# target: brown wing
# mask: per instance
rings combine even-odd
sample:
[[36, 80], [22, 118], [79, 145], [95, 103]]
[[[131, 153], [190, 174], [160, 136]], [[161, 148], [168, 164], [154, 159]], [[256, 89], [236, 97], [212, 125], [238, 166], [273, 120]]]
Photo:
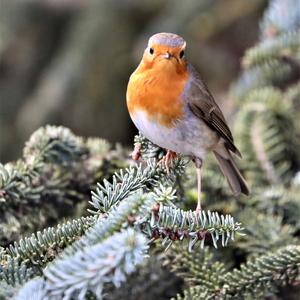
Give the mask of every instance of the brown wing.
[[227, 146], [231, 151], [241, 157], [241, 155], [239, 151], [234, 144], [232, 134], [227, 124], [223, 114], [213, 97], [206, 86], [202, 81], [197, 71], [191, 66], [189, 66], [189, 71], [191, 75], [191, 80], [188, 98], [188, 105], [191, 110], [195, 115], [203, 120], [210, 128], [214, 130], [224, 139]]

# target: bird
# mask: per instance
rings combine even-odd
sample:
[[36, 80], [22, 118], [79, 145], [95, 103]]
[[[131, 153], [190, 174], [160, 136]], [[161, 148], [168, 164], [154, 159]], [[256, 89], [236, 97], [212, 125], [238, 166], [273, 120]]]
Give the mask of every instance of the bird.
[[[186, 57], [186, 41], [178, 34], [162, 32], [151, 36], [145, 49], [140, 63], [131, 75], [127, 86], [126, 99], [129, 114], [134, 124], [145, 137], [155, 144], [167, 150], [164, 161], [167, 168], [177, 155], [189, 156], [195, 164], [197, 177], [197, 204], [196, 211], [201, 211], [201, 169], [207, 152], [213, 152], [219, 164], [220, 169], [226, 178], [234, 195], [237, 196], [241, 194], [249, 195], [249, 189], [234, 160], [233, 155], [241, 158], [241, 153], [235, 145], [231, 131], [220, 108], [206, 85], [195, 68], [188, 61]], [[135, 149], [133, 156], [137, 158], [139, 149]]]

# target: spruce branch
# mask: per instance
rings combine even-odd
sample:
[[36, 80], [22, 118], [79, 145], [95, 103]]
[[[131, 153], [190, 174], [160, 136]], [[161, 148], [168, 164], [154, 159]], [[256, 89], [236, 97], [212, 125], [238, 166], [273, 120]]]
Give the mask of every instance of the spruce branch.
[[[160, 184], [153, 187], [153, 194], [149, 196], [147, 201], [140, 203], [143, 213], [141, 214], [137, 213], [137, 224], [142, 227], [144, 232], [149, 235], [152, 239], [163, 238], [163, 244], [170, 246], [173, 241], [185, 239], [189, 240], [189, 248], [191, 249], [197, 241], [200, 241], [203, 248], [206, 236], [211, 236], [214, 246], [217, 247], [217, 242], [220, 238], [223, 247], [227, 245], [230, 239], [233, 240], [236, 232], [240, 232], [242, 229], [239, 223], [235, 223], [233, 219], [230, 215], [220, 216], [217, 212], [203, 211], [199, 213], [187, 211], [177, 208], [172, 203], [175, 191], [169, 187]], [[94, 199], [98, 208], [105, 207], [110, 209], [121, 199], [136, 189], [143, 187], [146, 181], [154, 183], [153, 179], [158, 174], [156, 165], [150, 160], [147, 167], [143, 170], [141, 164], [139, 167], [127, 169], [126, 176], [122, 172], [113, 179], [113, 184], [107, 182], [103, 185], [99, 185], [97, 193], [93, 193]], [[87, 238], [94, 235], [91, 240], [101, 239], [109, 230], [104, 229], [106, 223], [112, 230], [115, 223], [120, 227], [119, 217], [123, 222], [129, 207], [136, 203], [131, 200], [122, 200], [120, 205], [117, 209], [118, 214], [110, 214], [104, 224], [99, 223], [95, 226], [96, 230], [92, 229]], [[118, 186], [117, 179], [122, 183]], [[125, 214], [122, 213], [124, 205], [124, 210]], [[149, 219], [149, 209], [151, 217]], [[139, 196], [137, 195], [137, 202]], [[142, 214], [143, 217], [139, 218]]]
[[129, 196], [121, 202], [118, 206], [112, 207], [109, 212], [107, 217], [100, 216], [99, 220], [87, 233], [82, 240], [78, 241], [75, 245], [76, 247], [80, 245], [81, 249], [83, 247], [90, 246], [103, 241], [110, 236], [115, 232], [120, 231], [122, 227], [129, 223], [133, 223], [134, 221], [140, 213], [140, 211], [145, 203], [154, 202], [154, 199], [149, 197], [149, 195], [144, 194], [143, 195], [141, 191], [137, 191], [136, 193]]
[[182, 174], [185, 163], [182, 159], [178, 159], [174, 162], [174, 166], [172, 169], [171, 177], [167, 178], [164, 176], [165, 172], [164, 166], [158, 165], [155, 159], [149, 159], [145, 168], [141, 163], [137, 166], [130, 166], [130, 167], [115, 173], [112, 179], [112, 183], [111, 183], [104, 179], [103, 184], [98, 183], [96, 191], [92, 191], [92, 199], [90, 202], [95, 209], [90, 211], [94, 213], [106, 213], [115, 205], [120, 201], [132, 193], [142, 188], [150, 187], [156, 185], [159, 180], [163, 180], [167, 182], [171, 182], [176, 178], [177, 174]]
[[20, 290], [16, 298], [20, 300], [28, 300], [34, 299], [38, 300], [53, 299], [86, 299], [87, 295], [91, 292], [95, 295], [97, 299], [102, 299], [102, 291], [104, 286], [111, 283], [118, 287], [124, 282], [127, 276], [135, 271], [137, 266], [144, 262], [148, 248], [145, 237], [131, 229], [114, 234], [102, 243], [99, 243], [93, 246], [77, 252], [67, 260], [59, 260], [58, 264], [56, 263], [44, 271], [44, 277], [31, 280]]
[[[25, 145], [23, 158], [16, 162], [0, 166], [0, 212], [3, 217], [0, 222], [1, 244], [8, 245], [12, 240], [16, 240], [21, 230], [25, 235], [34, 231], [39, 230], [51, 223], [57, 223], [58, 218], [71, 216], [79, 206], [83, 209], [86, 204], [90, 189], [97, 181], [109, 176], [118, 168], [127, 164], [120, 160], [124, 155], [121, 150], [111, 150], [109, 144], [101, 139], [83, 139], [74, 135], [70, 130], [62, 127], [46, 126], [36, 131]], [[31, 217], [38, 214], [40, 220]]]
[[244, 71], [239, 78], [232, 88], [232, 92], [239, 101], [243, 101], [245, 97], [251, 91], [257, 88], [260, 88], [271, 85], [282, 88], [288, 85], [295, 80], [298, 76], [298, 69], [294, 71], [294, 67], [290, 64], [286, 62], [281, 59], [270, 59], [259, 64], [251, 68]]
[[93, 217], [82, 217], [82, 218], [57, 225], [57, 227], [51, 227], [46, 229], [42, 232], [38, 232], [22, 239], [18, 242], [14, 242], [14, 244], [9, 246], [5, 251], [8, 257], [21, 260], [26, 263], [27, 266], [42, 267], [47, 263], [52, 260], [67, 246], [83, 235], [88, 228], [95, 224], [97, 218]]
[[172, 273], [171, 273], [169, 269], [162, 265], [160, 255], [151, 255], [144, 264], [138, 268], [136, 272], [128, 276], [126, 282], [123, 283], [120, 288], [116, 288], [112, 285], [106, 286], [103, 293], [105, 294], [105, 300], [120, 300], [118, 299], [135, 300], [139, 299], [148, 300], [154, 300], [152, 299], [161, 300], [170, 299], [170, 297], [175, 295], [182, 288], [183, 282], [179, 277]]
[[[300, 79], [299, 81], [294, 84], [293, 84], [286, 90], [285, 94], [286, 102], [287, 100], [290, 104], [292, 108], [292, 113], [291, 117], [296, 120], [300, 112]], [[298, 144], [300, 144], [300, 126], [299, 122], [296, 122], [297, 132], [296, 139], [297, 137]]]
[[[101, 163], [105, 158], [105, 156], [110, 149], [105, 141], [98, 139], [88, 139], [85, 144], [83, 139], [75, 136], [70, 130], [63, 127], [47, 126], [41, 128], [32, 134], [24, 149], [24, 158], [15, 164], [0, 165], [0, 196], [1, 202], [6, 202], [9, 206], [11, 201], [22, 201], [29, 200], [36, 201], [39, 199], [38, 194], [47, 193], [47, 187], [51, 192], [51, 179], [54, 182], [52, 186], [56, 186], [61, 181], [65, 182], [64, 178], [66, 174], [73, 173], [74, 178], [74, 171], [78, 172], [79, 167], [81, 171], [81, 175], [80, 180], [85, 179], [87, 184], [93, 184], [95, 173], [100, 171]], [[101, 162], [94, 165], [93, 159]], [[30, 193], [36, 197], [29, 198]], [[62, 187], [66, 188], [62, 183]], [[67, 178], [70, 181], [69, 175]]]
[[299, 80], [300, 69], [299, 52], [299, 38], [300, 16], [297, 0], [288, 0], [284, 1], [274, 0], [270, 2], [269, 8], [265, 12], [261, 27], [262, 38], [260, 43], [256, 46], [248, 50], [244, 59], [244, 66], [249, 68], [244, 71], [235, 85], [233, 91], [237, 98], [243, 100], [249, 91], [266, 86], [271, 85], [284, 88]]
[[29, 140], [26, 144], [23, 152], [26, 164], [33, 171], [37, 171], [39, 167], [42, 167], [44, 162], [49, 162], [59, 164], [67, 164], [75, 160], [77, 160], [83, 155], [88, 153], [88, 150], [85, 146], [82, 139], [76, 136], [68, 129], [64, 127], [48, 126], [39, 129], [31, 136]]
[[287, 285], [299, 285], [300, 267], [300, 246], [287, 246], [278, 250], [274, 253], [268, 253], [253, 260], [249, 260], [246, 264], [242, 265], [240, 269], [235, 269], [220, 276], [220, 285], [214, 289], [210, 289], [205, 285], [207, 283], [187, 288], [184, 292], [183, 296], [178, 295], [176, 299], [179, 300], [187, 300], [210, 299], [218, 300], [239, 299], [262, 299], [268, 293], [275, 290], [279, 287], [283, 287]]
[[292, 224], [290, 225], [294, 226], [295, 230], [299, 230], [300, 228], [300, 221], [299, 217], [300, 213], [300, 201], [299, 197], [300, 191], [300, 185], [295, 185], [283, 192], [283, 196], [280, 198], [275, 207], [283, 216], [286, 221], [287, 224]]
[[[206, 235], [210, 235], [215, 246], [217, 246], [217, 241], [222, 239], [222, 245], [226, 246], [229, 239], [233, 239], [236, 232], [241, 230], [240, 224], [234, 222], [230, 215], [220, 216], [216, 213], [206, 212], [202, 211], [200, 215], [193, 212], [185, 212], [179, 209], [175, 208], [171, 201], [175, 199], [174, 190], [170, 187], [167, 188], [162, 185], [147, 194], [143, 194], [141, 190], [121, 201], [119, 205], [113, 206], [107, 215], [100, 215], [99, 219], [86, 233], [81, 239], [66, 249], [61, 257], [52, 264], [53, 269], [60, 269], [59, 266], [67, 264], [71, 259], [79, 253], [84, 253], [95, 246], [105, 242], [110, 236], [119, 231], [125, 226], [132, 225], [139, 228], [151, 237], [158, 238], [159, 235], [164, 237], [164, 245], [170, 241], [169, 245], [176, 239], [181, 239], [186, 238], [189, 242], [189, 250], [198, 240], [202, 240], [202, 248]], [[19, 246], [10, 249], [11, 254], [27, 259], [31, 255], [37, 262], [44, 263], [41, 253], [44, 249], [49, 249], [49, 244], [41, 249], [34, 239], [27, 239], [25, 245], [27, 246], [25, 251], [24, 241]], [[71, 265], [75, 268], [83, 268], [84, 263], [79, 260], [74, 260]], [[76, 277], [72, 279], [69, 273], [68, 279], [77, 281]], [[37, 252], [41, 257], [34, 258]], [[95, 223], [96, 217], [90, 219]], [[166, 203], [173, 206], [164, 206]], [[156, 211], [158, 206], [160, 211]]]
[[117, 287], [126, 280], [126, 276], [134, 272], [137, 266], [143, 263], [148, 246], [147, 241], [143, 235], [134, 231], [133, 229], [129, 229], [120, 233], [116, 233], [102, 243], [86, 248], [81, 251], [77, 251], [75, 255], [63, 260], [58, 261], [54, 264], [46, 269], [44, 273], [46, 280], [46, 290], [51, 296], [62, 297], [67, 300], [76, 297], [76, 299], [84, 299], [88, 291], [92, 291], [96, 295], [97, 299], [102, 299], [102, 292], [104, 284], [111, 282]]
[[[170, 203], [174, 198], [174, 190], [171, 188], [165, 188], [161, 185], [160, 188], [156, 188], [155, 192], [145, 193], [140, 190], [137, 191], [123, 200], [117, 205], [113, 206], [108, 213], [100, 215], [95, 225], [90, 228], [84, 236], [70, 247], [65, 250], [63, 256], [67, 257], [74, 254], [78, 249], [81, 250], [87, 247], [103, 241], [114, 233], [120, 231], [123, 227], [134, 226], [143, 229], [150, 228], [150, 221], [153, 207], [159, 203]], [[151, 231], [148, 230], [147, 234], [151, 235]]]
[[299, 284], [300, 266], [300, 247], [291, 245], [280, 249], [273, 253], [266, 254], [252, 261], [249, 261], [238, 270], [237, 269], [225, 275], [225, 282], [223, 286], [223, 293], [230, 296], [233, 299], [240, 299], [241, 296], [245, 297], [248, 296], [256, 297], [256, 299], [261, 299], [268, 291], [276, 289], [276, 287], [281, 286]]
[[36, 201], [39, 197], [40, 194], [43, 189], [41, 186], [32, 186], [30, 178], [25, 177], [21, 172], [14, 168], [13, 164], [8, 164], [4, 165], [0, 164], [0, 209], [3, 211], [8, 207], [12, 209], [21, 204], [25, 205], [29, 201]]
[[[249, 94], [246, 101], [247, 103], [237, 116], [240, 125], [237, 129], [237, 138], [241, 146], [241, 150], [245, 155], [247, 165], [244, 166], [247, 177], [254, 183], [267, 183], [278, 184], [281, 182], [288, 183], [300, 166], [300, 162], [298, 154], [300, 145], [297, 139], [297, 127], [294, 119], [290, 118], [292, 112], [290, 103], [281, 101], [283, 96], [281, 92], [272, 88], [264, 88], [255, 90]], [[252, 101], [255, 97], [256, 101]]]
[[[300, 109], [300, 81], [299, 81], [295, 84], [290, 86], [286, 92], [286, 95], [287, 101], [291, 103], [294, 110], [295, 114], [299, 113]], [[298, 127], [299, 129], [299, 126]]]
[[283, 102], [283, 108], [279, 108], [277, 105], [279, 101], [281, 101], [284, 96], [284, 95], [281, 90], [275, 87], [271, 86], [266, 86], [261, 88], [255, 89], [248, 93], [246, 97], [245, 98], [245, 102], [248, 103], [256, 103], [269, 104], [270, 106], [273, 104], [273, 109], [278, 109], [276, 110], [281, 111], [288, 112], [289, 108], [291, 107], [289, 103]]
[[203, 286], [196, 286], [194, 287], [188, 288], [184, 290], [183, 295], [178, 294], [176, 297], [177, 298], [173, 298], [170, 300], [197, 300], [201, 299], [214, 300], [221, 300], [222, 298], [220, 297], [218, 298]]
[[140, 165], [136, 167], [131, 166], [123, 171], [122, 169], [119, 173], [115, 173], [112, 179], [112, 183], [110, 183], [106, 180], [103, 181], [103, 184], [98, 183], [96, 191], [92, 193], [92, 200], [90, 201], [91, 205], [97, 210], [91, 212], [98, 213], [105, 213], [109, 211], [113, 205], [115, 205], [120, 201], [127, 197], [131, 193], [136, 191], [144, 187], [146, 183], [151, 182], [155, 179], [156, 174], [156, 170], [155, 161], [151, 161], [145, 169]]
[[[293, 231], [299, 230], [300, 222], [299, 218], [300, 212], [300, 201], [299, 197], [300, 191], [300, 185], [297, 181], [297, 173], [292, 181], [292, 184], [288, 188], [281, 184], [275, 186], [265, 187], [261, 187], [256, 189], [251, 198], [245, 199], [250, 211], [256, 211], [260, 212], [255, 216], [257, 217], [261, 214], [274, 215], [280, 218], [276, 220], [283, 219], [283, 224], [290, 225], [294, 228]], [[253, 221], [252, 214], [251, 213], [246, 223]], [[275, 223], [279, 225], [274, 226], [272, 225], [270, 226], [278, 229], [278, 232], [280, 232], [278, 226], [280, 226], [276, 221]], [[270, 220], [270, 225], [272, 222], [272, 216], [266, 223]], [[240, 218], [245, 213], [241, 213]], [[273, 236], [277, 238], [277, 234]]]
[[243, 229], [240, 223], [235, 222], [233, 218], [229, 215], [219, 215], [217, 212], [203, 211], [198, 212], [194, 211], [185, 211], [181, 209], [167, 206], [160, 204], [158, 207], [154, 208], [151, 220], [152, 234], [152, 238], [156, 239], [158, 237], [163, 238], [163, 245], [167, 245], [167, 249], [175, 241], [184, 239], [188, 240], [188, 247], [190, 251], [198, 241], [203, 249], [206, 238], [211, 237], [214, 246], [216, 249], [219, 242], [223, 247], [227, 246], [229, 240], [234, 240], [236, 233], [242, 234]]
[[15, 298], [15, 300], [49, 300], [49, 298], [47, 295], [45, 288], [45, 281], [41, 278], [35, 278], [28, 282], [20, 289]]
[[216, 161], [210, 161], [208, 160], [205, 165], [203, 172], [202, 183], [203, 181], [203, 198], [204, 202], [208, 209], [212, 210], [216, 210], [228, 213], [233, 213], [234, 211], [230, 204], [236, 206], [236, 200], [232, 196], [231, 190], [229, 189], [228, 184], [222, 173], [221, 173]]
[[204, 211], [199, 212], [185, 211], [176, 207], [172, 202], [176, 199], [175, 190], [170, 187], [161, 184], [154, 188], [152, 192], [143, 195], [138, 193], [122, 201], [116, 209], [109, 213], [108, 218], [101, 221], [92, 229], [82, 241], [99, 241], [108, 235], [111, 230], [118, 230], [129, 215], [134, 216], [135, 221], [135, 225], [140, 227], [148, 236], [154, 240], [159, 238], [163, 238], [163, 243], [168, 249], [174, 241], [185, 239], [189, 241], [189, 249], [191, 250], [196, 242], [200, 241], [203, 248], [206, 237], [211, 237], [216, 248], [219, 240], [224, 247], [228, 244], [229, 240], [234, 240], [235, 234], [238, 233], [242, 234], [243, 229], [240, 224], [235, 222], [233, 218], [229, 215], [220, 215], [216, 212]]
[[[11, 278], [17, 272], [23, 275], [25, 266], [32, 266], [34, 270], [33, 274], [40, 274], [42, 266], [55, 258], [62, 250], [66, 246], [71, 244], [85, 232], [89, 227], [93, 226], [84, 237], [77, 241], [63, 252], [60, 260], [54, 262], [54, 266], [64, 260], [68, 260], [78, 252], [102, 242], [118, 231], [128, 222], [130, 222], [130, 216], [136, 213], [137, 209], [146, 201], [146, 199], [150, 200], [140, 193], [136, 193], [125, 200], [118, 206], [112, 209], [107, 218], [103, 216], [98, 222], [96, 216], [83, 218], [60, 225], [56, 228], [49, 228], [44, 230], [43, 233], [38, 233], [22, 240], [7, 249], [3, 249], [3, 258], [1, 264], [5, 266], [5, 274], [11, 274]], [[9, 262], [22, 261], [22, 267], [17, 268], [15, 263]], [[8, 281], [9, 284], [14, 281]]]
[[89, 229], [84, 236], [69, 247], [63, 252], [62, 257], [67, 259], [78, 251], [82, 251], [85, 247], [89, 247], [101, 242], [102, 242], [116, 232], [119, 232], [122, 228], [127, 227], [134, 224], [136, 219], [139, 215], [143, 215], [145, 218], [145, 211], [151, 209], [151, 205], [154, 201], [153, 197], [149, 197], [149, 195], [145, 194], [138, 190], [136, 193], [129, 196], [117, 205], [111, 208], [108, 214], [103, 214], [98, 217], [96, 224]]
[[288, 57], [292, 57], [299, 52], [300, 48], [300, 30], [288, 32], [287, 33], [279, 36], [275, 38], [262, 41], [259, 45], [252, 48], [247, 51], [243, 59], [243, 63], [246, 68], [252, 67], [259, 64], [263, 63], [268, 60], [275, 59], [284, 59]]
[[270, 213], [265, 213], [259, 212], [252, 208], [245, 208], [239, 215], [239, 220], [242, 222], [246, 229], [245, 230], [246, 235], [239, 238], [235, 245], [239, 248], [244, 250], [250, 256], [256, 256], [260, 254], [263, 254], [269, 251], [274, 251], [283, 246], [297, 243], [297, 238], [295, 238], [296, 228], [288, 224], [284, 224], [282, 216], [278, 215], [277, 216]]
[[177, 275], [184, 280], [185, 284], [189, 286], [201, 285], [205, 289], [209, 291], [215, 291], [219, 289], [221, 281], [223, 277], [226, 273], [226, 268], [223, 263], [217, 260], [214, 254], [212, 249], [209, 247], [205, 247], [203, 250], [190, 252], [181, 245], [180, 244], [175, 247], [173, 247], [170, 254], [167, 259], [166, 263], [170, 266], [171, 271]]
[[0, 299], [2, 300], [13, 299], [13, 298], [16, 294], [20, 288], [19, 284], [14, 287], [10, 285], [9, 285], [4, 281], [0, 281]]
[[1, 255], [0, 258], [0, 282], [5, 281], [8, 285], [15, 286], [19, 284], [23, 284], [34, 276], [34, 273], [32, 269], [27, 267], [25, 263], [25, 262], [22, 261], [18, 259], [16, 259], [6, 255]]
[[158, 146], [154, 144], [142, 135], [140, 131], [139, 134], [134, 137], [134, 146], [136, 147], [138, 146], [140, 150], [141, 158], [147, 160], [153, 158], [157, 159], [161, 159], [166, 153], [166, 151]]

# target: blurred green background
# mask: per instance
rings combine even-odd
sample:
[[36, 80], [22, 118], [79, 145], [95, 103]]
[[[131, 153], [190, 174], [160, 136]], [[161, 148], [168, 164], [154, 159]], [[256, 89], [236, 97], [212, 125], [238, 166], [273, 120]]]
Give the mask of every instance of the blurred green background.
[[19, 158], [24, 143], [33, 131], [45, 124], [63, 125], [70, 128], [78, 135], [103, 137], [112, 142], [119, 142], [130, 146], [136, 131], [128, 116], [125, 97], [128, 78], [139, 62], [148, 38], [154, 33], [164, 31], [177, 33], [183, 36], [188, 44], [187, 57], [198, 69], [227, 115], [231, 112], [232, 102], [228, 94], [229, 86], [239, 74], [240, 60], [246, 48], [250, 47], [258, 39], [259, 21], [267, 4], [267, 0], [217, 0], [200, 0], [178, 1], [148, 0], [144, 1], [134, 0], [93, 1], [89, 0], [34, 0], [28, 1], [0, 0], [0, 157], [2, 163]]

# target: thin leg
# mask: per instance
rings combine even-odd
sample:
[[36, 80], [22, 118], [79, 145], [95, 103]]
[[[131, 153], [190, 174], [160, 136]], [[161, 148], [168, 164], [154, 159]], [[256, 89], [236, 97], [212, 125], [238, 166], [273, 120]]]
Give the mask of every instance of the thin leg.
[[200, 211], [201, 211], [201, 174], [202, 160], [198, 158], [196, 158], [195, 161], [197, 177], [197, 194], [198, 198], [196, 210], [197, 212]]
[[197, 191], [198, 199], [197, 204], [196, 211], [201, 211], [201, 168], [196, 168], [197, 176]]

